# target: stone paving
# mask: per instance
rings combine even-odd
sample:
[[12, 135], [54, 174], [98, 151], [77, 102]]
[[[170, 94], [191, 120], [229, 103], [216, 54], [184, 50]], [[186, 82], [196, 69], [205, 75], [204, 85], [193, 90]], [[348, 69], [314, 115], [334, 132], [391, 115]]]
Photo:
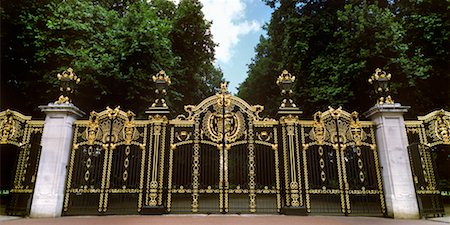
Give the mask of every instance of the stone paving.
[[[49, 218], [26, 218], [8, 217], [0, 216], [0, 224], [5, 225], [145, 225], [149, 224], [156, 225], [226, 225], [230, 224], [235, 225], [302, 225], [323, 225], [327, 224], [338, 225], [426, 225], [449, 225], [450, 221], [444, 222], [429, 220], [406, 220], [385, 218], [367, 217], [322, 216], [303, 216], [265, 215], [165, 215], [161, 216], [83, 216], [71, 217]], [[446, 221], [446, 218], [441, 218], [441, 220]]]

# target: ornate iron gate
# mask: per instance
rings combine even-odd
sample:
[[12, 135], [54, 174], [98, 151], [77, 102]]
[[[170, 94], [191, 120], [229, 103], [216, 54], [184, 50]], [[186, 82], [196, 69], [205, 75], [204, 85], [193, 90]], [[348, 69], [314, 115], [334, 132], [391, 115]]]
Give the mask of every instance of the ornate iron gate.
[[410, 160], [413, 178], [415, 186], [418, 203], [421, 216], [429, 217], [430, 216], [442, 216], [444, 213], [444, 207], [437, 179], [438, 179], [435, 160], [433, 158], [433, 151], [436, 152], [440, 149], [444, 149], [446, 146], [450, 146], [450, 113], [440, 110], [439, 110], [422, 117], [419, 117], [419, 121], [405, 121], [409, 144], [408, 149]]
[[134, 121], [134, 115], [130, 110], [126, 113], [118, 108], [114, 109], [107, 108], [104, 112], [97, 113], [92, 111], [89, 121], [77, 121], [75, 125], [73, 147], [70, 158], [63, 214], [68, 215], [107, 214], [137, 213], [141, 210], [143, 203], [144, 175], [145, 167], [147, 122]]
[[[44, 125], [43, 121], [30, 121], [31, 117], [25, 116], [17, 112], [11, 110], [0, 112], [0, 119], [1, 123], [0, 129], [1, 133], [0, 142], [0, 152], [4, 148], [13, 148], [13, 150], [18, 151], [17, 165], [15, 169], [13, 169], [14, 175], [12, 185], [12, 189], [8, 190], [10, 193], [3, 193], [9, 196], [9, 203], [6, 209], [6, 213], [9, 215], [24, 216], [28, 215], [31, 206], [36, 176], [38, 168], [41, 149], [40, 143]], [[8, 159], [12, 161], [16, 159]]]
[[[359, 121], [357, 112], [350, 114], [340, 109], [331, 109], [323, 113], [317, 112], [314, 116], [314, 121], [299, 121], [299, 128], [294, 130], [301, 133], [302, 151], [302, 164], [298, 166], [303, 168], [303, 174], [298, 174], [299, 183], [304, 177], [304, 198], [307, 211], [311, 213], [357, 215], [376, 215], [381, 216], [385, 214], [385, 206], [380, 169], [374, 135], [374, 125], [370, 122]], [[300, 206], [303, 201], [300, 194]]]
[[264, 120], [260, 118], [259, 113], [263, 108], [259, 106], [251, 106], [242, 100], [229, 94], [224, 86], [220, 93], [205, 100], [197, 106], [185, 106], [185, 110], [190, 114], [186, 117], [182, 115], [170, 121], [171, 126], [170, 139], [168, 192], [167, 207], [169, 212], [230, 213], [272, 213], [277, 212], [281, 208], [276, 121], [268, 119]]

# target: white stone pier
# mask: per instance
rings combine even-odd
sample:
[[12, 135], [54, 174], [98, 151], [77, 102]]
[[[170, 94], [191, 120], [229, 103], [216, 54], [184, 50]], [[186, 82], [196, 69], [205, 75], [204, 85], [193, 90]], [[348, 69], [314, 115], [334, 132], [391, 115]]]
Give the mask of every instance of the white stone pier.
[[62, 212], [66, 177], [66, 168], [69, 158], [73, 136], [73, 124], [77, 118], [81, 117], [84, 113], [72, 104], [50, 104], [39, 107], [46, 115], [41, 144], [42, 148], [32, 202], [30, 216], [33, 217], [56, 217], [60, 216]]
[[410, 107], [396, 104], [377, 104], [366, 112], [366, 116], [376, 123], [376, 137], [382, 171], [387, 212], [388, 216], [396, 218], [412, 219], [419, 218], [419, 212], [414, 183], [412, 176], [411, 168], [407, 149], [408, 143], [403, 113], [407, 112]]

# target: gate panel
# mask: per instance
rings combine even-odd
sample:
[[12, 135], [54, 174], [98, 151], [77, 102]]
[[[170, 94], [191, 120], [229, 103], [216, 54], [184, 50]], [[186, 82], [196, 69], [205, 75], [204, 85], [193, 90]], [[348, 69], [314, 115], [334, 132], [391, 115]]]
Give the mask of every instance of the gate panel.
[[340, 120], [345, 120], [344, 126], [347, 127], [345, 132], [345, 144], [344, 162], [346, 173], [346, 181], [349, 187], [347, 204], [352, 207], [346, 210], [353, 215], [363, 215], [382, 216], [386, 213], [381, 174], [380, 167], [375, 138], [375, 128], [372, 122], [359, 121], [358, 113], [354, 112], [348, 116]]
[[381, 175], [374, 136], [374, 125], [370, 122], [360, 122], [356, 112], [350, 114], [340, 109], [331, 109], [323, 113], [319, 112], [315, 114], [313, 122], [301, 121], [303, 146], [303, 157], [305, 184], [305, 195], [307, 211], [311, 213], [357, 215], [370, 215], [381, 216], [385, 214], [385, 204], [382, 189]]
[[[105, 163], [105, 152], [103, 148], [100, 144], [86, 145], [84, 144], [72, 149], [70, 163], [69, 167], [67, 184], [66, 191], [64, 213], [66, 215], [72, 215], [97, 214], [99, 206], [103, 175], [103, 166]], [[77, 126], [75, 130], [76, 132], [79, 128]], [[68, 191], [67, 188], [71, 188]]]
[[188, 213], [192, 212], [193, 167], [194, 145], [193, 137], [194, 133], [194, 128], [193, 123], [177, 120], [171, 120], [170, 137], [170, 144], [168, 166], [168, 182], [167, 205], [167, 211], [171, 213]]
[[[305, 178], [305, 185], [308, 184], [305, 192], [306, 196], [306, 206], [309, 212], [337, 214], [341, 213], [342, 196], [340, 177], [339, 166], [340, 159], [337, 151], [331, 146], [312, 146], [304, 151], [304, 161], [307, 167]], [[323, 208], [324, 204], [327, 207]]]
[[142, 206], [142, 195], [144, 175], [144, 166], [145, 152], [141, 146], [135, 145], [122, 145], [117, 147], [112, 151], [111, 170], [109, 179], [110, 183], [106, 187], [108, 189], [105, 199], [105, 205], [107, 208], [107, 212], [113, 214], [121, 214], [136, 213]]
[[222, 187], [220, 183], [220, 175], [221, 157], [222, 159], [221, 152], [216, 145], [204, 144], [200, 144], [199, 165], [199, 174], [198, 178], [199, 182], [198, 189], [199, 196], [198, 203], [198, 213], [218, 213], [220, 209], [220, 190]]
[[425, 217], [441, 216], [445, 213], [444, 208], [443, 199], [439, 185], [437, 167], [433, 154], [437, 154], [440, 150], [450, 146], [450, 117], [450, 113], [443, 110], [438, 110], [419, 118], [419, 121], [405, 121], [406, 128], [409, 145], [408, 150], [413, 179], [415, 185], [420, 214]]
[[42, 121], [30, 121], [31, 117], [25, 116], [17, 112], [11, 110], [0, 112], [0, 131], [1, 135], [0, 140], [1, 149], [7, 145], [14, 146], [18, 152], [17, 164], [13, 174], [12, 189], [4, 191], [10, 193], [1, 193], [9, 196], [9, 203], [6, 208], [7, 215], [24, 216], [28, 215], [30, 210], [38, 167], [41, 150], [41, 146], [40, 146], [44, 122]]
[[263, 121], [254, 121], [255, 143], [255, 170], [256, 176], [255, 180], [256, 198], [256, 212], [261, 213], [278, 213], [281, 209], [281, 196], [280, 169], [278, 143], [278, 122], [274, 120], [267, 120]]
[[130, 111], [126, 113], [117, 108], [113, 110], [108, 107], [105, 111], [98, 113], [92, 111], [89, 121], [77, 121], [75, 125], [73, 146], [68, 167], [68, 177], [66, 185], [63, 214], [68, 215], [111, 214], [128, 214], [137, 213], [141, 210], [143, 203], [144, 176], [146, 152], [145, 146], [147, 134], [147, 121], [134, 121], [134, 114]]
[[[167, 204], [169, 212], [186, 212], [189, 206], [190, 212], [211, 213], [253, 213], [257, 212], [268, 213], [278, 212], [281, 207], [277, 144], [277, 122], [273, 120], [262, 120], [258, 114], [263, 107], [250, 106], [240, 99], [231, 95], [222, 88], [222, 92], [205, 100], [197, 106], [185, 106], [188, 116], [180, 116], [169, 122], [172, 126], [171, 130], [169, 162], [168, 200]], [[188, 205], [187, 196], [192, 195], [192, 201]], [[181, 160], [191, 160], [191, 165]], [[190, 176], [186, 176], [186, 171], [190, 171]]]
[[[226, 178], [228, 181], [228, 185], [227, 189], [225, 193], [225, 197], [228, 201], [228, 203], [225, 207], [226, 212], [233, 213], [245, 213], [251, 211], [250, 204], [251, 204], [249, 195], [250, 193], [250, 186], [249, 182], [250, 176], [250, 170], [252, 170], [254, 175], [254, 167], [250, 165], [249, 158], [249, 147], [244, 141], [244, 144], [231, 145], [230, 150], [226, 150], [227, 156], [225, 161], [227, 168]], [[252, 155], [253, 159], [255, 157]]]

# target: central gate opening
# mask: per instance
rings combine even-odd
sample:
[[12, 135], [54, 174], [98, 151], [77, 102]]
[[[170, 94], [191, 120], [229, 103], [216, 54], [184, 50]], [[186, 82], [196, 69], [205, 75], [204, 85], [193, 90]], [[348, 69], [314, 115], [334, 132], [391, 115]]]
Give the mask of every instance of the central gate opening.
[[168, 196], [167, 208], [169, 212], [178, 213], [264, 213], [278, 213], [281, 203], [278, 164], [278, 152], [276, 136], [276, 120], [262, 120], [258, 114], [263, 107], [249, 105], [242, 100], [222, 90], [220, 93], [205, 100], [197, 106], [186, 106], [187, 116], [180, 116], [176, 119], [171, 121], [171, 136], [170, 140]]

